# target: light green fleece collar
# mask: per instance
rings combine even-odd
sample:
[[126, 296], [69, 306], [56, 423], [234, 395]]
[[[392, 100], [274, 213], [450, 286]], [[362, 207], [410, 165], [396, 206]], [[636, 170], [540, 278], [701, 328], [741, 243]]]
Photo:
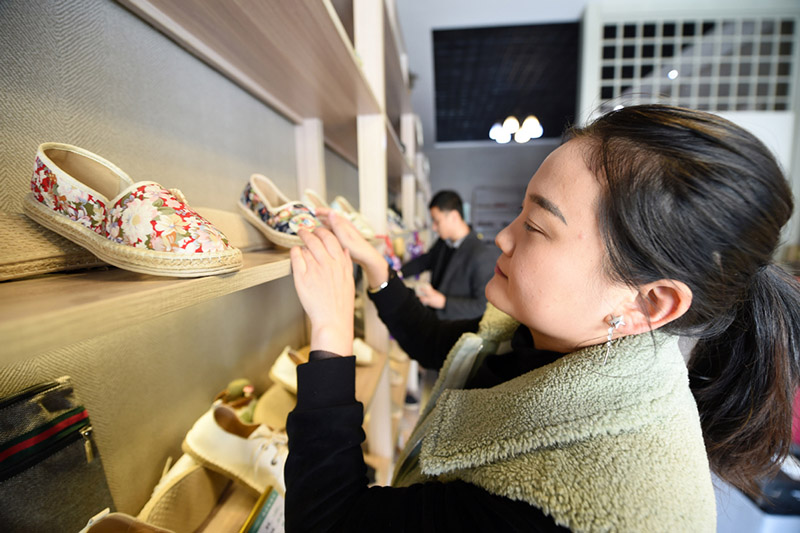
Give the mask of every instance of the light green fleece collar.
[[605, 345], [597, 345], [566, 355], [553, 363], [489, 389], [445, 390], [437, 400], [430, 429], [423, 442], [420, 458], [422, 473], [436, 475], [459, 469], [500, 461], [541, 448], [570, 443], [598, 435], [611, 435], [634, 430], [666, 416], [676, 408], [674, 390], [686, 386], [686, 368], [677, 346], [677, 338], [655, 332], [626, 337], [615, 342], [612, 355], [604, 366]]

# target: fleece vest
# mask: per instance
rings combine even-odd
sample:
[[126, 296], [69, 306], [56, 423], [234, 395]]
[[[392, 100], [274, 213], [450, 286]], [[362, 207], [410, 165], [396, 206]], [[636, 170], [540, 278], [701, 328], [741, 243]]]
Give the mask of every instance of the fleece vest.
[[407, 486], [417, 482], [465, 480], [494, 494], [532, 504], [572, 531], [716, 531], [715, 498], [696, 405], [690, 390], [686, 367], [675, 337], [655, 331], [616, 339], [605, 365], [606, 346], [602, 344], [572, 352], [551, 363], [489, 389], [462, 389], [485, 358], [511, 337], [519, 323], [489, 305], [477, 333], [465, 333], [451, 349], [420, 419], [399, 459], [393, 486]]

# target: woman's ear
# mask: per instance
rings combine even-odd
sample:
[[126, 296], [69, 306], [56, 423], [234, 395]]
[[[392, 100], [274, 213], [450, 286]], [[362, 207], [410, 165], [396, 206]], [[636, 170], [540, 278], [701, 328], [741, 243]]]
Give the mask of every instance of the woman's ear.
[[620, 310], [623, 314], [626, 325], [619, 328], [619, 334], [629, 335], [657, 329], [685, 314], [692, 302], [692, 291], [684, 282], [664, 279], [649, 283], [639, 288], [639, 292], [635, 299], [624, 304]]

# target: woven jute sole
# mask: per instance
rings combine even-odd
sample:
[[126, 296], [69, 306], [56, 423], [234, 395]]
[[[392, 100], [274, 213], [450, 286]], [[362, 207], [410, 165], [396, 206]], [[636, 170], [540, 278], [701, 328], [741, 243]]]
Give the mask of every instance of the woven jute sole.
[[275, 230], [262, 221], [261, 218], [254, 213], [242, 203], [238, 203], [238, 207], [250, 223], [255, 227], [269, 240], [273, 243], [281, 247], [288, 248], [295, 246], [304, 246], [303, 242], [299, 237], [288, 235], [285, 233]]
[[166, 529], [173, 530], [193, 531], [199, 527], [215, 507], [221, 494], [230, 482], [229, 478], [198, 464], [160, 489], [159, 493], [152, 496], [139, 513], [137, 519]]
[[111, 241], [79, 223], [68, 218], [39, 203], [30, 193], [22, 204], [26, 214], [40, 224], [85, 248], [105, 262], [123, 269], [146, 274], [176, 277], [195, 277], [233, 272], [242, 268], [242, 253], [234, 248], [220, 252], [210, 252], [198, 254], [185, 254], [139, 249]]

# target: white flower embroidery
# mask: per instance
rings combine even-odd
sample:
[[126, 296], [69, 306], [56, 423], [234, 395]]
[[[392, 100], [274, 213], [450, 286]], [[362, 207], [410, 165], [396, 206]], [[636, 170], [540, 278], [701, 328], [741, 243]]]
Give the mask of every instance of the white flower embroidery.
[[122, 215], [122, 232], [127, 243], [134, 244], [145, 241], [152, 232], [152, 221], [158, 214], [158, 210], [151, 203], [137, 198], [133, 198], [128, 202]]

